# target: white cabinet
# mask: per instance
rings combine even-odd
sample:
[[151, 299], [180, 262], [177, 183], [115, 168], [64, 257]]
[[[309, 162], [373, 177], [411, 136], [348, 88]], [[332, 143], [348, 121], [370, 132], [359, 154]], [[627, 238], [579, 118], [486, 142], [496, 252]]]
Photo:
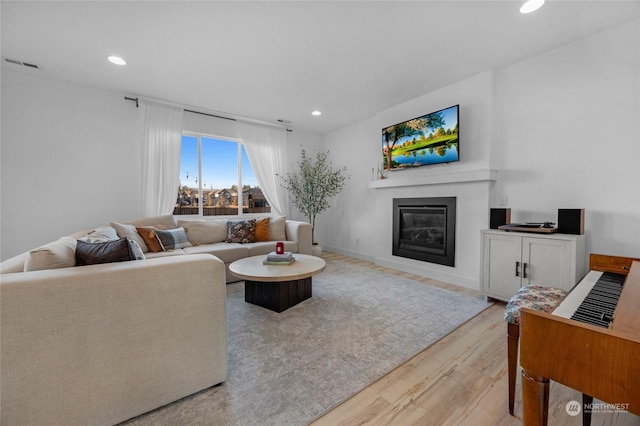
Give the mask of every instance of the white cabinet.
[[586, 275], [586, 256], [584, 235], [554, 234], [541, 234], [495, 230], [483, 230], [482, 235], [481, 278], [482, 292], [486, 295], [497, 299], [507, 301], [524, 285], [535, 284], [560, 288], [569, 290]]

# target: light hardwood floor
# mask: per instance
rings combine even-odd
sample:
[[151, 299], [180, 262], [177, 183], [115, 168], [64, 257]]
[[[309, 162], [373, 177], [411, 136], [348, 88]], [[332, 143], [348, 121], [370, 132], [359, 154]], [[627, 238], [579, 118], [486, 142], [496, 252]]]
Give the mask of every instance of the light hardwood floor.
[[[458, 328], [442, 339], [312, 423], [313, 426], [386, 425], [522, 425], [521, 414], [520, 382], [518, 377], [515, 411], [515, 416], [509, 416], [507, 405], [507, 361], [506, 352], [507, 328], [502, 316], [505, 304], [497, 303]], [[549, 425], [581, 425], [581, 416], [571, 417], [566, 413], [565, 406], [570, 400], [581, 401], [581, 393], [556, 383], [552, 383], [550, 392]], [[474, 291], [378, 266], [371, 263], [331, 253], [324, 253], [323, 257], [343, 260], [470, 295], [480, 295]], [[619, 413], [593, 413], [592, 425], [640, 426], [640, 417], [625, 412]]]

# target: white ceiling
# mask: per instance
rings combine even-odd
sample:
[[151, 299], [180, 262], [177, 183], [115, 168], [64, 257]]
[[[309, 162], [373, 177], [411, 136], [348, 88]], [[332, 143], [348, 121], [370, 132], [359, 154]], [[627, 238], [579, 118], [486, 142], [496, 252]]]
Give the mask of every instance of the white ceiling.
[[[543, 8], [529, 15], [519, 14], [520, 0], [484, 1], [227, 1], [1, 1], [1, 44], [3, 57], [37, 64], [41, 70], [32, 70], [2, 61], [2, 68], [19, 70], [85, 85], [122, 92], [274, 123], [279, 119], [292, 120], [290, 127], [322, 134], [363, 119], [395, 105], [482, 72], [511, 64], [640, 17], [640, 1], [548, 1]], [[129, 62], [124, 68], [106, 62], [106, 55], [119, 54]], [[310, 116], [314, 108], [323, 111], [322, 117]]]

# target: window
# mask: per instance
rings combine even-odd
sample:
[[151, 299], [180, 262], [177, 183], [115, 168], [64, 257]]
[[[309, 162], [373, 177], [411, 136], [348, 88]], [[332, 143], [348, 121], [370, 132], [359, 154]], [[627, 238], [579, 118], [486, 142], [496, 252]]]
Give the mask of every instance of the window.
[[[198, 215], [202, 216], [221, 215], [236, 215], [250, 213], [269, 213], [271, 209], [260, 188], [249, 162], [244, 145], [240, 141], [190, 133], [183, 134], [182, 141], [179, 185], [174, 215]], [[242, 209], [237, 208], [242, 204]]]

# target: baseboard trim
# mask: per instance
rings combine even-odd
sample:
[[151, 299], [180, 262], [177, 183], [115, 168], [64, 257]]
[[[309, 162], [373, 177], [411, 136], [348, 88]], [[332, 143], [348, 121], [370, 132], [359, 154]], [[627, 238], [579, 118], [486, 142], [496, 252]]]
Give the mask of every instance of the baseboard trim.
[[349, 250], [340, 249], [335, 247], [327, 246], [323, 246], [323, 250], [327, 251], [362, 260], [370, 262], [375, 264], [375, 256], [373, 256], [358, 252]]
[[463, 287], [469, 289], [479, 291], [479, 280], [474, 280], [454, 274], [441, 271], [438, 271], [417, 265], [412, 265], [402, 262], [394, 261], [393, 259], [383, 258], [376, 258], [374, 261], [375, 264], [397, 270], [410, 273], [424, 277]]
[[418, 265], [411, 265], [400, 261], [396, 261], [392, 259], [377, 257], [354, 251], [341, 249], [329, 246], [324, 246], [323, 249], [327, 251], [343, 255], [374, 263], [374, 264], [396, 270], [409, 273], [423, 277], [440, 281], [476, 291], [480, 291], [480, 284], [479, 279], [471, 279], [454, 274], [441, 271], [437, 271], [429, 268]]

